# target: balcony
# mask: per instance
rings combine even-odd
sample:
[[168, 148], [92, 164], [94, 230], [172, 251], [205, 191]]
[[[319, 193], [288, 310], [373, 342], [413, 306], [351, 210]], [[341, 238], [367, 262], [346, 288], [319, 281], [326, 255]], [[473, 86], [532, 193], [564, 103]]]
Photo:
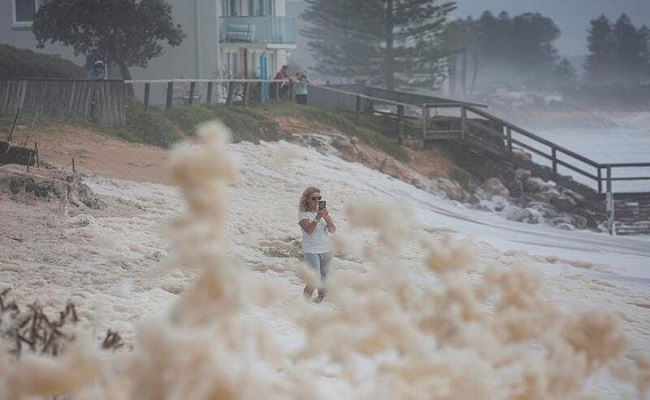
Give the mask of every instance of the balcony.
[[295, 47], [295, 27], [294, 18], [290, 17], [268, 16], [259, 16], [243, 17], [238, 16], [236, 17], [219, 17], [219, 24], [220, 28], [219, 37], [220, 44], [234, 44], [239, 45], [243, 44], [262, 45], [282, 45], [291, 47]]

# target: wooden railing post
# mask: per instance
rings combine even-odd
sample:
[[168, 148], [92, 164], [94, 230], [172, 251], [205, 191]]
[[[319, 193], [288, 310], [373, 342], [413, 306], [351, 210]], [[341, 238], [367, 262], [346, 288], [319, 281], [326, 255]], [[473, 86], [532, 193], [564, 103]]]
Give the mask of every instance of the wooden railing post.
[[552, 147], [552, 169], [555, 174], [557, 174], [557, 151], [555, 147]]
[[611, 166], [607, 166], [607, 175], [606, 173], [607, 178], [606, 185], [607, 189], [606, 200], [606, 207], [609, 212], [608, 225], [608, 230], [611, 235], [616, 235], [615, 228], [615, 206], [614, 197], [612, 191], [612, 181]]
[[357, 95], [356, 97], [355, 116], [355, 121], [356, 125], [359, 125], [360, 123], [361, 107], [362, 101], [361, 96]]
[[607, 192], [612, 192], [612, 181], [611, 166], [607, 166], [606, 169], [607, 169], [606, 176], [606, 184]]
[[397, 107], [398, 115], [398, 144], [402, 144], [404, 135], [404, 105], [400, 103]]
[[245, 82], [244, 87], [244, 92], [243, 97], [244, 108], [246, 108], [248, 107], [249, 99], [249, 82]]
[[211, 104], [212, 102], [212, 96], [213, 86], [213, 82], [208, 82], [207, 89], [207, 95], [206, 100], [207, 104]]
[[169, 81], [171, 82], [168, 82], [167, 87], [166, 107], [167, 109], [171, 109], [172, 108], [173, 94], [173, 81]]
[[467, 122], [467, 111], [464, 105], [461, 105], [460, 109], [461, 111], [461, 138], [465, 140], [468, 125]]
[[426, 140], [427, 136], [427, 132], [428, 114], [428, 105], [424, 103], [421, 107], [422, 121], [422, 140]]
[[193, 104], [194, 102], [194, 95], [196, 87], [196, 81], [195, 83], [194, 81], [190, 83], [190, 90], [189, 95], [188, 104]]
[[232, 104], [234, 85], [232, 81], [229, 81], [228, 84], [228, 89], [226, 99], [226, 103], [228, 106], [232, 105]]
[[150, 98], [150, 84], [151, 83], [147, 82], [144, 87], [144, 105], [145, 111], [148, 111]]
[[511, 155], [513, 151], [512, 136], [512, 132], [511, 127], [506, 127], [506, 138], [508, 151]]
[[599, 165], [597, 168], [598, 187], [598, 192], [599, 194], [602, 193], [602, 175], [601, 168]]

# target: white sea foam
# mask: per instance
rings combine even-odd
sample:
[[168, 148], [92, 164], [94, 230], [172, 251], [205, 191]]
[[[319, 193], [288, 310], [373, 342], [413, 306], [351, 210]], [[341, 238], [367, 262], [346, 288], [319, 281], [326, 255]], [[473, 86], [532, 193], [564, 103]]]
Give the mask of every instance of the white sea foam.
[[[12, 287], [11, 296], [24, 304], [39, 300], [53, 310], [72, 299], [81, 317], [79, 332], [90, 332], [58, 359], [29, 356], [16, 362], [4, 354], [0, 358], [0, 399], [73, 393], [75, 399], [275, 399], [368, 399], [507, 399], [582, 398], [590, 392], [607, 399], [629, 398], [648, 388], [650, 334], [647, 304], [650, 251], [647, 241], [515, 224], [478, 211], [464, 209], [362, 166], [284, 142], [228, 145], [228, 130], [217, 124], [202, 126], [198, 145], [179, 147], [170, 156], [170, 175], [179, 188], [123, 181], [91, 180], [92, 189], [107, 198], [109, 210], [80, 224], [81, 217], [55, 217], [49, 228], [35, 227], [20, 243], [2, 235], [4, 253], [0, 255], [0, 284]], [[320, 186], [337, 223], [336, 254], [326, 302], [316, 305], [302, 300], [304, 266], [300, 259], [280, 256], [301, 236], [297, 223], [297, 202], [304, 187], [313, 184]], [[120, 331], [130, 346], [113, 354], [100, 351], [98, 341], [108, 328]], [[22, 205], [12, 205], [6, 212], [20, 214]], [[34, 221], [47, 210], [32, 209]], [[621, 278], [635, 279], [641, 284], [628, 285]]]

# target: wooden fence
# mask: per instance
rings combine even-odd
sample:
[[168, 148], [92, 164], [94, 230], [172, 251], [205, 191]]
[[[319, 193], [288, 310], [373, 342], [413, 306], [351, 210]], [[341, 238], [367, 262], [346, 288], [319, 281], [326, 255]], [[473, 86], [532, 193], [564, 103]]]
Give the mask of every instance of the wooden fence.
[[126, 121], [125, 106], [125, 90], [123, 80], [62, 80], [40, 79], [14, 79], [12, 80], [0, 80], [0, 112], [6, 113], [27, 112], [38, 112], [53, 115], [75, 115], [96, 119], [99, 125], [104, 128], [119, 128], [124, 126]]
[[[294, 82], [281, 80], [240, 79], [167, 79], [165, 80], [128, 80], [123, 83], [131, 86], [135, 93], [141, 93], [145, 110], [152, 106], [164, 106], [167, 110], [177, 105], [202, 104], [216, 104], [220, 103], [230, 105], [237, 103], [248, 107], [249, 101], [258, 101], [262, 102], [272, 99], [292, 100]], [[285, 81], [288, 85], [287, 93], [282, 98], [280, 87]], [[160, 97], [162, 87], [163, 100], [153, 100], [152, 92]]]

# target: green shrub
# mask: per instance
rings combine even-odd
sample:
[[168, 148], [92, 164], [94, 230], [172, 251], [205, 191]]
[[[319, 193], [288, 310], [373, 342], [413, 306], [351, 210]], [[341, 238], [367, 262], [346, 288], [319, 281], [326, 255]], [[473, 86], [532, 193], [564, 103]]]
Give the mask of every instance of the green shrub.
[[0, 44], [0, 76], [6, 79], [17, 78], [48, 78], [81, 79], [86, 77], [84, 68], [83, 68], [69, 61], [56, 56], [42, 54], [26, 49], [21, 49], [8, 45]]
[[195, 135], [194, 131], [196, 126], [201, 123], [215, 118], [215, 114], [214, 111], [201, 105], [188, 105], [186, 106], [178, 107], [166, 110], [163, 113], [164, 116], [173, 122], [188, 135]]
[[164, 113], [159, 110], [151, 108], [146, 112], [143, 105], [135, 101], [130, 101], [126, 107], [126, 127], [122, 129], [112, 130], [107, 133], [109, 133], [130, 141], [144, 143], [167, 148], [180, 140], [181, 136], [177, 131], [173, 123], [165, 117]]
[[231, 107], [222, 106], [214, 108], [217, 117], [233, 131], [233, 142], [247, 141], [258, 144], [260, 140], [265, 141], [276, 141], [281, 139], [282, 137], [278, 124], [262, 112], [251, 108], [245, 109], [241, 107]]
[[267, 141], [278, 141], [281, 137], [279, 126], [274, 121], [262, 113], [255, 111], [251, 108], [246, 109], [240, 106], [223, 106], [194, 105], [190, 106], [179, 107], [164, 111], [164, 115], [180, 127], [187, 135], [195, 135], [194, 129], [198, 124], [212, 120], [218, 119], [231, 129], [234, 142], [249, 141], [258, 144], [260, 140]]
[[473, 177], [470, 173], [459, 167], [453, 166], [449, 171], [448, 175], [450, 179], [456, 182], [464, 189], [471, 193], [476, 189], [476, 185]]

